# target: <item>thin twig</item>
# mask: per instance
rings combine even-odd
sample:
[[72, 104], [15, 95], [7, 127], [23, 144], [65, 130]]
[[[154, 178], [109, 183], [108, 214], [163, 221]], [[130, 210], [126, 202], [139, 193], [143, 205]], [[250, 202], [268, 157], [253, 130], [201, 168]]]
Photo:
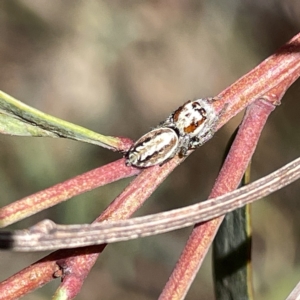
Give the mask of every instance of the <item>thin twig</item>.
[[118, 180], [138, 174], [141, 171], [132, 167], [126, 167], [124, 163], [124, 158], [87, 172], [46, 189], [31, 195], [0, 208], [0, 227], [4, 227], [14, 223], [41, 211], [58, 204], [72, 197], [99, 187]]
[[0, 233], [0, 248], [7, 248], [11, 244], [10, 250], [19, 251], [39, 251], [78, 247], [122, 241], [163, 233], [185, 227], [217, 217], [268, 195], [299, 179], [300, 175], [300, 158], [299, 158], [272, 173], [242, 188], [221, 196], [207, 200], [198, 204], [192, 205], [186, 207], [152, 215], [125, 220], [100, 223], [77, 225], [58, 225], [49, 220], [45, 220], [32, 227], [28, 230], [18, 230], [14, 232], [4, 232]]

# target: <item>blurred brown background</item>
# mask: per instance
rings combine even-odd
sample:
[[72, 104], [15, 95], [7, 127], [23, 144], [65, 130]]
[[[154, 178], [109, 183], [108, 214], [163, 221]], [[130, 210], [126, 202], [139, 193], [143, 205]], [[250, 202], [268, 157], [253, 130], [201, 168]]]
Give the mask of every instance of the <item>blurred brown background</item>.
[[[296, 0], [240, 1], [233, 0], [213, 1], [180, 0], [166, 1], [85, 1], [71, 0], [60, 1], [34, 0], [14, 1], [0, 1], [0, 89], [18, 99], [47, 113], [107, 135], [124, 136], [136, 139], [160, 122], [173, 110], [187, 100], [216, 95], [267, 57], [300, 30], [300, 2]], [[93, 269], [77, 299], [157, 299], [177, 260], [190, 232], [190, 228], [171, 233], [108, 246]], [[120, 155], [98, 147], [67, 140], [0, 136], [0, 172], [1, 206], [119, 158]], [[256, 299], [284, 299], [300, 278], [299, 235], [300, 228], [299, 181], [253, 206], [253, 228], [254, 232], [253, 261]], [[148, 214], [194, 203], [207, 197], [220, 166], [226, 142], [242, 117], [238, 117], [216, 134], [215, 138], [196, 152], [170, 176], [136, 215]], [[287, 93], [280, 106], [272, 115], [265, 129], [253, 160], [252, 180], [262, 177], [298, 156], [300, 143], [300, 127], [299, 106], [300, 86], [298, 81]], [[118, 195], [131, 179], [118, 182], [75, 198], [16, 224], [12, 228], [25, 228], [47, 217], [61, 223], [77, 223], [90, 222]], [[47, 253], [30, 254], [0, 252], [0, 280], [5, 279]], [[214, 299], [209, 256], [200, 271], [186, 299]], [[23, 299], [50, 299], [59, 283], [57, 280]]]

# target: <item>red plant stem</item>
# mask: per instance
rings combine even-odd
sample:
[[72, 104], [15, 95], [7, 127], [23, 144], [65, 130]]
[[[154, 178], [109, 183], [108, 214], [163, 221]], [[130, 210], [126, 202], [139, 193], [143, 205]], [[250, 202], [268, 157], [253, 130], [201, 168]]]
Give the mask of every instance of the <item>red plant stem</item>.
[[14, 202], [0, 209], [0, 227], [4, 227], [34, 214], [45, 209], [53, 206], [72, 197], [91, 190], [106, 184], [137, 174], [141, 171], [132, 167], [126, 167], [123, 159], [119, 160], [85, 173], [66, 181], [53, 186], [49, 188]]
[[[218, 102], [221, 108], [224, 103], [228, 103], [228, 110], [224, 113], [224, 117], [220, 123], [219, 127], [228, 119], [237, 113], [252, 101], [271, 89], [274, 89], [284, 81], [285, 85], [281, 84], [281, 91], [285, 90], [295, 79], [299, 72], [300, 64], [299, 54], [300, 50], [300, 33], [294, 39], [284, 46], [274, 55], [267, 59], [257, 67], [239, 80], [229, 88], [224, 91], [221, 95], [223, 101]], [[68, 299], [72, 299], [78, 293], [83, 281], [87, 274], [87, 269], [85, 269], [84, 275], [81, 273], [82, 265], [86, 266], [86, 263], [93, 265], [98, 255], [96, 254], [91, 257], [87, 257], [69, 258], [67, 265], [71, 265], [74, 276], [70, 275], [61, 286], [58, 292], [64, 291], [69, 295]], [[122, 218], [130, 215], [129, 210], [134, 203], [135, 197], [130, 196], [131, 192], [124, 192], [125, 198], [117, 200], [109, 209], [117, 210], [111, 213], [107, 211], [102, 214], [114, 218], [114, 214], [121, 214], [116, 218]], [[209, 223], [207, 229], [212, 233], [207, 235], [212, 239], [219, 225], [217, 221], [214, 229]], [[256, 142], [252, 143], [249, 152], [249, 161], [253, 153], [258, 139], [259, 133]], [[239, 183], [244, 171], [240, 167], [240, 178], [237, 183], [232, 185], [234, 188], [227, 190], [229, 191], [235, 188]], [[198, 236], [202, 236], [206, 229], [202, 228]], [[134, 201], [127, 201], [126, 194]], [[216, 110], [221, 110], [218, 106], [217, 102]], [[286, 55], [291, 52], [294, 55]], [[128, 204], [122, 204], [124, 200]], [[182, 270], [186, 270], [184, 265]], [[192, 236], [190, 240], [194, 240]], [[238, 162], [239, 167], [239, 160], [235, 160]], [[192, 269], [190, 273], [194, 271]], [[193, 278], [191, 278], [191, 283]], [[76, 259], [77, 263], [75, 264]]]
[[[50, 264], [48, 260], [42, 260], [38, 262], [39, 268], [32, 268], [32, 266], [26, 268], [21, 271], [14, 276], [13, 276], [1, 283], [2, 288], [0, 288], [1, 291], [0, 296], [0, 300], [10, 300], [17, 299], [35, 289], [54, 279], [53, 274], [61, 275], [58, 265], [53, 260]], [[3, 269], [2, 272], [6, 272]], [[19, 279], [22, 278], [22, 280]]]
[[[273, 95], [276, 92], [281, 91], [281, 96], [287, 88], [298, 76], [300, 65], [300, 34], [297, 34], [288, 44], [284, 46], [274, 55], [264, 61], [257, 67], [220, 94], [223, 101], [217, 102], [216, 109], [220, 111], [223, 104], [228, 102], [228, 107], [218, 127], [221, 127], [225, 122], [258, 97], [268, 92]], [[67, 265], [71, 267], [73, 275], [68, 276], [57, 292], [65, 291], [69, 295], [68, 299], [72, 299], [79, 291], [84, 279], [87, 275], [87, 264], [91, 267], [95, 263], [98, 253], [88, 257], [81, 256], [77, 257], [73, 257], [67, 260]], [[118, 199], [109, 207], [109, 211], [104, 212], [103, 216], [120, 219], [119, 218], [129, 217], [132, 213], [131, 206], [138, 208], [140, 204], [136, 205], [134, 200], [140, 198], [131, 197], [131, 191], [123, 192], [124, 197]], [[202, 245], [207, 248], [201, 248], [201, 243], [199, 249], [207, 249], [212, 240], [221, 221], [212, 221], [199, 227], [199, 234], [196, 228], [190, 239], [192, 250], [187, 255], [193, 254], [193, 240], [197, 244], [204, 235], [210, 237], [210, 242]], [[248, 162], [250, 160], [259, 137], [259, 133], [264, 125], [267, 118], [261, 122], [255, 122], [255, 124], [260, 124], [262, 127], [257, 126], [257, 136], [251, 135], [247, 137], [248, 141], [252, 140], [246, 152], [243, 148], [245, 158], [248, 154]], [[235, 160], [235, 164], [237, 176], [236, 181], [232, 180], [233, 185], [226, 185], [226, 180], [224, 184], [230, 191], [237, 187], [249, 162], [242, 168], [238, 160], [243, 158], [238, 155], [239, 159]], [[189, 278], [191, 282], [201, 264], [207, 250], [200, 251], [202, 259], [199, 260], [198, 268], [191, 268], [190, 274], [195, 274]], [[268, 111], [268, 115], [273, 110], [273, 106], [269, 105], [263, 105], [262, 113]], [[218, 183], [212, 193], [211, 197], [218, 195], [218, 189], [224, 185]], [[184, 263], [181, 270], [187, 270]], [[226, 178], [228, 170], [224, 173]], [[181, 269], [179, 261], [179, 268], [174, 269]], [[269, 91], [273, 89], [273, 94]], [[270, 111], [266, 107], [272, 108]], [[148, 174], [153, 174], [151, 170]], [[104, 250], [103, 246], [100, 251]], [[278, 91], [277, 86], [280, 86]]]
[[[79, 292], [85, 278], [94, 264], [99, 254], [102, 252], [106, 245], [99, 245], [72, 249], [65, 249], [56, 251], [0, 283], [0, 300], [9, 299], [16, 299], [45, 284], [53, 279], [54, 270], [61, 270], [60, 274], [64, 279], [63, 283], [56, 293], [66, 293], [71, 300]], [[138, 209], [164, 179], [183, 159], [176, 158], [163, 165], [162, 167], [157, 166], [151, 169], [146, 169], [134, 180], [131, 183], [120, 196], [115, 199], [112, 203], [95, 221], [99, 222], [108, 219], [127, 218]], [[42, 274], [41, 270], [42, 268], [44, 276], [37, 277], [35, 281], [27, 280], [36, 273]], [[22, 281], [22, 285], [18, 284]]]
[[[262, 130], [270, 113], [273, 111], [274, 107], [272, 104], [264, 100], [259, 99], [248, 108], [243, 122], [239, 130], [235, 140], [220, 172], [214, 187], [210, 195], [210, 198], [218, 196], [236, 189], [239, 184], [253, 154], [260, 136]], [[196, 225], [192, 233], [180, 258], [159, 299], [183, 299], [187, 292], [203, 261], [206, 254], [223, 219], [223, 216], [211, 221]]]
[[[145, 169], [124, 191], [120, 196], [116, 198], [113, 202], [94, 222], [100, 222], [106, 220], [117, 220], [128, 218], [138, 209], [153, 192], [157, 187], [166, 177], [169, 173], [171, 168], [172, 170], [177, 166], [179, 158], [171, 161], [161, 167], [157, 166], [153, 168]], [[56, 292], [55, 296], [62, 293], [67, 295], [67, 299], [73, 299], [79, 292], [84, 280], [100, 254], [106, 246], [106, 244], [98, 246], [97, 252], [93, 253], [86, 253], [84, 252], [79, 255], [70, 257], [62, 262], [63, 266], [66, 266], [68, 272], [64, 278], [62, 283]], [[159, 171], [159, 175], [155, 172], [153, 170]]]
[[279, 89], [282, 96], [285, 92], [294, 81], [299, 78], [300, 68], [300, 32], [297, 35], [273, 54], [248, 73], [235, 82], [219, 94], [221, 101], [215, 104], [222, 106], [227, 102], [228, 105], [220, 123], [220, 127], [226, 123], [230, 119], [255, 100], [267, 94], [272, 90], [280, 100], [279, 94], [274, 90]]
[[[228, 106], [222, 117], [221, 121], [218, 125], [218, 129], [232, 117], [256, 99], [272, 89], [275, 94], [283, 93], [294, 80], [299, 77], [300, 63], [300, 34], [298, 34], [288, 43], [280, 49], [273, 55], [228, 88], [221, 94], [222, 100], [216, 102], [217, 109], [221, 110], [224, 103], [228, 103]], [[0, 299], [15, 299], [44, 284], [53, 279], [53, 276], [49, 276], [50, 272], [45, 272], [43, 278], [40, 278], [32, 283], [28, 274], [40, 274], [40, 269], [45, 267], [49, 270], [56, 270], [57, 266], [57, 260], [73, 255], [80, 255], [83, 257], [89, 253], [101, 252], [105, 246], [96, 246], [83, 248], [57, 251], [16, 274], [0, 284], [0, 291]], [[203, 259], [205, 253], [218, 226], [220, 221], [212, 221], [199, 227], [199, 236], [204, 235], [207, 244], [203, 243], [204, 251], [197, 256]], [[180, 285], [174, 281], [176, 277], [180, 279], [180, 267], [176, 267], [177, 271], [174, 274], [173, 284], [171, 278], [167, 285], [170, 290], [170, 294], [175, 295], [171, 291], [176, 291], [175, 287]], [[171, 172], [175, 166], [181, 162], [179, 159], [175, 158], [158, 170]], [[125, 211], [116, 213], [122, 215], [130, 215], [130, 207], [137, 200], [132, 198], [132, 202], [124, 206]], [[13, 290], [9, 294], [9, 288], [15, 285], [18, 286], [20, 282], [24, 283], [20, 290]], [[71, 286], [59, 290], [63, 292], [72, 289], [72, 281], [70, 281]], [[190, 279], [194, 276], [198, 269], [194, 267], [194, 271], [190, 272]], [[79, 275], [78, 279], [82, 281], [87, 274], [88, 267], [83, 276]], [[183, 291], [186, 287], [177, 290], [183, 295], [187, 291]], [[180, 261], [184, 272], [189, 271]], [[153, 168], [154, 173], [159, 177], [159, 171]], [[74, 282], [77, 286], [77, 291], [82, 282]], [[120, 203], [116, 202], [114, 207], [121, 207]], [[201, 262], [195, 262], [194, 265], [200, 266]], [[280, 92], [274, 92], [278, 86]], [[195, 249], [198, 251], [199, 245], [195, 245]], [[111, 216], [110, 212], [106, 211], [107, 216]], [[58, 263], [63, 265], [63, 260]], [[94, 263], [88, 263], [89, 267]], [[91, 259], [94, 261], [94, 254]], [[84, 258], [80, 263], [84, 263]], [[167, 296], [166, 288], [164, 292]], [[90, 258], [85, 257], [86, 261]], [[6, 296], [1, 298], [4, 293]], [[286, 85], [280, 86], [281, 83]], [[112, 218], [116, 218], [115, 214]], [[199, 242], [202, 239], [198, 238]], [[191, 236], [190, 240], [193, 240]]]

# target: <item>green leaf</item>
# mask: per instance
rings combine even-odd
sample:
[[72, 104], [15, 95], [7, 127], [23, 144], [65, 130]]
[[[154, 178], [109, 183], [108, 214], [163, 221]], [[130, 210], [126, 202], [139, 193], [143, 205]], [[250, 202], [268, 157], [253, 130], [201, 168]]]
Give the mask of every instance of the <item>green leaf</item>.
[[0, 133], [4, 134], [22, 136], [42, 137], [65, 138], [93, 144], [116, 151], [123, 151], [129, 148], [130, 144], [129, 140], [125, 138], [114, 137], [110, 136], [105, 136], [82, 127], [60, 119], [44, 113], [27, 105], [0, 91]]

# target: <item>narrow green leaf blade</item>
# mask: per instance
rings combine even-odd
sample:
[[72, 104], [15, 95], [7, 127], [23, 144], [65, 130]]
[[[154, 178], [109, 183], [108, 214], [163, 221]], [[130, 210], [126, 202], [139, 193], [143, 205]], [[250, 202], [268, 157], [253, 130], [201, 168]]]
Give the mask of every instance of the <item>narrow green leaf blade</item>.
[[0, 133], [5, 134], [21, 136], [44, 137], [66, 138], [88, 143], [93, 144], [116, 151], [123, 151], [128, 149], [131, 143], [129, 139], [109, 136], [105, 136], [82, 127], [49, 115], [31, 107], [19, 101], [0, 90]]

